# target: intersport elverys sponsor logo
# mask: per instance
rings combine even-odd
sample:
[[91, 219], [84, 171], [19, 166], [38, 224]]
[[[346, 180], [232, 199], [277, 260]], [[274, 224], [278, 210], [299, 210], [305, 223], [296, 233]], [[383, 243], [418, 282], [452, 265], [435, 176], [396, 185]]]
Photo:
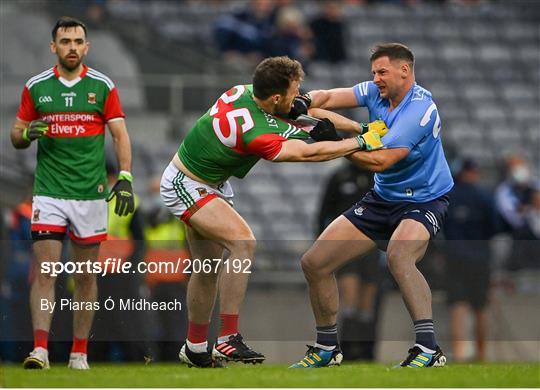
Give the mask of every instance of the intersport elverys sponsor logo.
[[42, 119], [50, 123], [48, 136], [53, 137], [72, 137], [98, 135], [102, 129], [100, 125], [100, 121], [98, 116], [90, 113], [54, 113], [52, 114], [43, 115]]

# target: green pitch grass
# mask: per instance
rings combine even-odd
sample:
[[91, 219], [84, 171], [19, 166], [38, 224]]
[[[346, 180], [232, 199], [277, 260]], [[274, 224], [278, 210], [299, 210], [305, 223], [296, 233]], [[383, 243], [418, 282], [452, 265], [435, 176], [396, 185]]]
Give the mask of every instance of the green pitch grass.
[[69, 370], [63, 365], [53, 365], [49, 371], [24, 370], [19, 366], [4, 366], [0, 368], [0, 387], [199, 387], [368, 387], [540, 387], [540, 364], [452, 364], [443, 368], [417, 369], [391, 369], [389, 365], [373, 364], [347, 364], [337, 367], [303, 370], [292, 370], [283, 365], [260, 365], [256, 366], [232, 364], [226, 369], [197, 369], [178, 364], [160, 364], [152, 363], [148, 365], [139, 364], [93, 364], [91, 371], [77, 371]]

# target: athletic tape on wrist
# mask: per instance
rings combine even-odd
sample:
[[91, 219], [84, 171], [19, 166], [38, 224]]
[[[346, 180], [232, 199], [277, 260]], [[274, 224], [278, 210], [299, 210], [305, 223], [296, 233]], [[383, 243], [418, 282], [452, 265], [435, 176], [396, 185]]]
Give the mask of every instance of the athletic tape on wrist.
[[355, 138], [359, 145], [361, 150], [364, 150], [365, 146], [365, 141], [361, 135], [356, 136]]
[[133, 179], [133, 178], [132, 174], [128, 171], [121, 170], [118, 176], [119, 181], [120, 180], [126, 180], [132, 183]]
[[28, 127], [24, 128], [23, 131], [22, 136], [23, 140], [24, 140], [28, 142], [31, 142], [30, 138], [28, 136]]

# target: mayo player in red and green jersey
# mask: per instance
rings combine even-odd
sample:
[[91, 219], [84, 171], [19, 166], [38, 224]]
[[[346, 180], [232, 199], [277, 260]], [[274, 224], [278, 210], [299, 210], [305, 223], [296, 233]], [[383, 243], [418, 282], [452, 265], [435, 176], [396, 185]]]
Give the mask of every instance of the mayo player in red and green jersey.
[[[311, 135], [335, 132], [333, 124], [328, 120], [321, 121], [308, 133], [281, 118], [287, 118], [304, 74], [300, 63], [284, 56], [264, 59], [256, 68], [252, 85], [237, 85], [226, 91], [204, 115], [192, 127], [163, 175], [161, 183], [161, 196], [170, 211], [185, 222], [192, 258], [201, 260], [221, 258], [224, 249], [229, 251], [228, 259], [253, 259], [256, 243], [254, 235], [246, 222], [232, 207], [233, 192], [228, 178], [232, 176], [243, 178], [260, 159], [276, 162], [308, 162], [325, 161], [341, 157], [367, 147], [362, 139], [349, 139], [333, 142], [326, 141], [309, 144], [303, 141]], [[220, 359], [256, 363], [264, 361], [264, 356], [246, 345], [238, 331], [239, 310], [244, 299], [249, 273], [236, 273], [230, 268], [223, 267], [222, 272], [205, 272], [193, 273], [188, 284], [187, 301], [189, 322], [187, 339], [179, 354], [183, 362], [198, 367], [221, 367]], [[220, 288], [220, 308], [221, 328], [218, 340], [211, 354], [207, 350], [207, 338], [209, 322], [217, 291], [218, 281]]]
[[[41, 310], [41, 303], [44, 298], [51, 304], [55, 301], [54, 292], [55, 278], [42, 271], [41, 262], [60, 261], [63, 239], [68, 229], [73, 244], [73, 261], [96, 261], [100, 243], [107, 237], [107, 201], [114, 199], [116, 213], [123, 216], [132, 212], [134, 207], [131, 180], [131, 147], [117, 90], [111, 80], [101, 73], [84, 65], [82, 61], [88, 51], [87, 31], [83, 22], [64, 16], [55, 25], [52, 32], [51, 52], [57, 55], [58, 65], [29, 79], [24, 88], [16, 120], [11, 132], [12, 144], [19, 149], [27, 148], [33, 140], [38, 142], [37, 163], [33, 196], [32, 227], [33, 247], [38, 264], [30, 294], [30, 301], [34, 334], [34, 349], [23, 363], [24, 368], [48, 368], [48, 337], [52, 316], [49, 310]], [[95, 273], [74, 273], [75, 285], [73, 301], [84, 302], [84, 310], [74, 310], [74, 339], [68, 367], [75, 369], [88, 369], [87, 356], [87, 341], [93, 318], [93, 309], [97, 300], [97, 289]], [[110, 192], [107, 187], [104, 144], [105, 124], [111, 132], [121, 172], [117, 182]]]

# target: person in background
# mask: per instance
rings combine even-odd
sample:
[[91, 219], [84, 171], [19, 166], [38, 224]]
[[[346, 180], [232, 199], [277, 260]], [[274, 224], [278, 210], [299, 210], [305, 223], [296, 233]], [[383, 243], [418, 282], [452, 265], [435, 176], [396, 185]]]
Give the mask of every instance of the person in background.
[[488, 334], [489, 321], [488, 316], [488, 301], [490, 282], [490, 265], [491, 257], [489, 241], [497, 231], [497, 216], [493, 199], [490, 192], [480, 186], [481, 173], [476, 162], [470, 158], [457, 161], [455, 180], [455, 186], [449, 194], [450, 201], [453, 206], [449, 208], [444, 230], [446, 240], [444, 244], [446, 264], [447, 298], [450, 312], [450, 325], [454, 360], [459, 362], [466, 360], [466, 332], [467, 318], [472, 310], [474, 321], [476, 349], [475, 360], [480, 361], [486, 360], [486, 341]]
[[224, 15], [218, 18], [214, 26], [214, 35], [217, 46], [225, 61], [229, 63], [236, 63], [251, 59], [253, 63], [257, 62], [263, 57], [272, 34], [274, 30], [276, 14], [276, 6], [274, 0], [256, 0], [249, 2], [249, 6], [229, 15]]
[[271, 56], [278, 56], [285, 55], [302, 63], [305, 68], [313, 56], [312, 34], [310, 28], [306, 23], [303, 15], [296, 7], [287, 6], [279, 9], [276, 14], [275, 28], [267, 47], [266, 55]]
[[28, 339], [32, 336], [32, 328], [29, 321], [30, 311], [27, 303], [29, 299], [29, 287], [33, 272], [32, 271], [33, 260], [31, 230], [30, 232], [32, 213], [32, 192], [30, 188], [28, 193], [20, 203], [12, 209], [6, 210], [5, 218], [7, 238], [1, 237], [7, 245], [2, 245], [2, 249], [6, 249], [6, 253], [2, 253], [4, 259], [1, 271], [0, 309], [3, 315], [0, 321], [0, 333], [4, 336], [0, 345], [1, 359], [9, 361], [17, 361], [24, 357], [24, 352], [33, 345]]
[[345, 45], [345, 25], [343, 21], [341, 8], [338, 1], [328, 1], [321, 4], [322, 12], [314, 19], [310, 23], [310, 27], [313, 34], [315, 49], [314, 60], [324, 61], [332, 63], [336, 63], [341, 62], [347, 59], [347, 55]]
[[512, 271], [518, 270], [532, 265], [537, 262], [534, 258], [524, 257], [520, 253], [523, 245], [527, 240], [531, 239], [531, 234], [528, 229], [526, 215], [532, 201], [533, 189], [533, 181], [531, 169], [529, 164], [521, 155], [512, 155], [505, 160], [506, 178], [496, 189], [495, 194], [495, 201], [497, 210], [502, 220], [502, 230], [510, 234], [513, 240], [513, 246], [510, 257], [507, 263], [507, 268]]
[[[172, 263], [181, 262], [185, 259], [190, 258], [186, 245], [186, 233], [184, 225], [180, 220], [172, 215], [162, 203], [160, 195], [160, 177], [150, 180], [150, 188], [151, 198], [149, 202], [150, 206], [145, 211], [147, 224], [144, 228], [144, 235], [147, 249], [145, 258], [147, 262], [167, 262]], [[178, 353], [177, 346], [178, 340], [185, 341], [187, 330], [187, 310], [160, 310], [156, 314], [154, 331], [157, 333], [155, 338], [158, 347], [160, 360], [178, 360]], [[158, 273], [147, 273], [146, 282], [150, 290], [151, 301], [162, 302], [168, 302], [177, 300], [184, 304], [186, 300], [188, 274], [183, 274], [183, 262], [177, 272], [163, 270]]]
[[[119, 310], [120, 299], [127, 300], [139, 300], [144, 294], [144, 276], [137, 271], [127, 273], [115, 272], [115, 266], [110, 266], [107, 270], [107, 275], [98, 277], [98, 285], [100, 292], [100, 308], [105, 308], [105, 301], [110, 297], [115, 303], [115, 308], [111, 310], [99, 310], [96, 314], [94, 333], [97, 342], [92, 352], [93, 357], [97, 360], [128, 361], [141, 361], [148, 348], [145, 342], [148, 338], [146, 328], [149, 321], [145, 320], [147, 313], [143, 311], [123, 311]], [[114, 200], [109, 203], [108, 226], [108, 237], [101, 247], [98, 260], [103, 264], [108, 258], [115, 259], [117, 263], [132, 262], [132, 270], [137, 270], [136, 264], [144, 260], [146, 248], [144, 238], [144, 222], [139, 207], [139, 197], [135, 195], [135, 211], [127, 216], [119, 216], [112, 212], [116, 206]], [[114, 182], [115, 178], [118, 173], [116, 166], [112, 161], [107, 161], [106, 167], [108, 183]]]

